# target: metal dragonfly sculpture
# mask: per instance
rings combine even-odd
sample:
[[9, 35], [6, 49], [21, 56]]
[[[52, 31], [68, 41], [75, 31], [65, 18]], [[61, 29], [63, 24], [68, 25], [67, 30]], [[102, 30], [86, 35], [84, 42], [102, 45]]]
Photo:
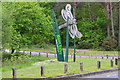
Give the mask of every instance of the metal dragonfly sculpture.
[[[79, 33], [76, 23], [75, 15], [74, 17], [71, 11], [71, 5], [69, 4], [67, 4], [65, 8], [66, 9], [63, 9], [61, 10], [61, 14], [66, 23], [60, 26], [59, 25], [59, 29], [64, 28], [62, 27], [68, 27], [68, 31], [70, 36], [70, 37], [74, 39], [74, 56], [73, 60], [75, 63], [76, 59], [76, 44], [75, 37], [80, 38], [82, 37], [82, 35], [80, 31]], [[68, 52], [69, 40], [67, 34], [66, 35], [66, 52], [65, 61], [68, 62]], [[67, 33], [67, 30], [66, 31]], [[67, 29], [67, 28], [66, 28], [66, 29]]]
[[66, 23], [60, 26], [59, 25], [59, 29], [64, 28], [62, 27], [66, 27], [67, 23], [67, 18], [68, 20], [68, 27], [70, 36], [74, 39], [76, 37], [81, 38], [82, 36], [82, 34], [78, 31], [76, 23], [76, 19], [74, 18], [72, 13], [71, 12], [71, 5], [69, 4], [67, 4], [65, 8], [66, 9], [62, 9], [61, 12], [63, 18], [66, 22]]
[[[61, 14], [66, 23], [62, 24], [63, 25], [58, 26], [58, 22], [56, 18], [56, 16], [54, 10], [52, 10], [52, 22], [54, 30], [55, 38], [56, 46], [57, 60], [60, 61], [65, 61], [68, 62], [68, 54], [69, 40], [69, 34], [74, 40], [74, 63], [75, 61], [76, 47], [75, 49], [76, 45], [75, 37], [81, 38], [82, 36], [82, 34], [78, 31], [76, 23], [76, 19], [74, 18], [72, 13], [71, 12], [71, 5], [69, 4], [67, 4], [65, 8], [66, 9], [62, 9], [61, 12]], [[66, 51], [65, 60], [64, 60], [64, 56], [63, 52], [61, 39], [60, 34], [60, 33], [59, 29], [63, 28], [66, 27]]]

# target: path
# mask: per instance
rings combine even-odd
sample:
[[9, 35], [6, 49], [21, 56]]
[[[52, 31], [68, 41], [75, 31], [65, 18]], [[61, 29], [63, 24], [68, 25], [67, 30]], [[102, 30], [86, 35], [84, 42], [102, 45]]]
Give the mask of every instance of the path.
[[[40, 53], [40, 56], [45, 56], [46, 58], [46, 56], [50, 57], [54, 57], [58, 56], [54, 53], [48, 53], [42, 52], [31, 52], [31, 55], [39, 55], [39, 53]], [[88, 55], [84, 56], [80, 56], [76, 55], [76, 58], [107, 58], [107, 56], [102, 56], [104, 57], [100, 56], [86, 56]], [[26, 54], [30, 54], [30, 51], [19, 51], [22, 53]], [[113, 57], [111, 56], [108, 56], [108, 59], [113, 59]], [[73, 58], [73, 55], [68, 55], [69, 58]], [[115, 58], [117, 58], [117, 56], [114, 57]], [[64, 56], [65, 56], [65, 55], [64, 54]]]

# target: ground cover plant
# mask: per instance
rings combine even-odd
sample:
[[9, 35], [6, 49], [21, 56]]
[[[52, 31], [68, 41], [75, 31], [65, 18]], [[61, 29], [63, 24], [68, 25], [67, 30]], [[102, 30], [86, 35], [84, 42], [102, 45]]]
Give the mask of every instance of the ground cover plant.
[[32, 63], [33, 63], [46, 60], [52, 59], [54, 58], [50, 58], [33, 55], [35, 56], [33, 56], [26, 54], [16, 53], [12, 54], [8, 53], [3, 53], [2, 56], [2, 71], [7, 71], [11, 69], [12, 68], [16, 67], [18, 69], [32, 65]]

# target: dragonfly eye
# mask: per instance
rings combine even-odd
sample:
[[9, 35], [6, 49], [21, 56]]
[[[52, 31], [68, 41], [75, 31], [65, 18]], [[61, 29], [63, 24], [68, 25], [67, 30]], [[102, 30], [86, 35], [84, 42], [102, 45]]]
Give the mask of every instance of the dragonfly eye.
[[69, 4], [66, 5], [66, 10], [69, 11], [71, 11], [71, 5]]

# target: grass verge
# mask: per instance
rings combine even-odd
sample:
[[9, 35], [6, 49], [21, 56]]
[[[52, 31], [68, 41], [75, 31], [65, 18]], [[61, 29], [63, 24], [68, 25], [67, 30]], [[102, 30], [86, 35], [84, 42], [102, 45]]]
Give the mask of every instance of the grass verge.
[[[30, 66], [24, 68], [18, 69], [17, 70], [17, 78], [45, 78], [60, 76], [64, 75], [75, 74], [80, 73], [85, 73], [97, 71], [116, 68], [119, 66], [114, 65], [114, 67], [111, 67], [110, 64], [110, 60], [108, 59], [99, 59], [83, 58], [77, 58], [77, 61], [75, 62], [72, 61], [72, 59], [69, 59], [69, 62], [67, 63], [68, 65], [68, 73], [64, 74], [64, 65], [66, 62], [60, 62], [56, 61], [56, 60], [55, 58], [55, 62], [51, 62], [50, 60], [42, 61], [34, 63]], [[7, 70], [9, 71], [5, 71], [1, 74], [3, 74], [3, 78], [12, 78], [12, 76], [11, 69]], [[42, 77], [40, 75], [40, 66], [42, 66], [42, 64], [45, 68], [45, 75]], [[84, 70], [83, 72], [80, 71], [80, 62], [83, 62]], [[101, 69], [98, 69], [97, 66], [97, 62], [98, 60], [101, 61]], [[16, 68], [15, 66], [14, 68]]]

